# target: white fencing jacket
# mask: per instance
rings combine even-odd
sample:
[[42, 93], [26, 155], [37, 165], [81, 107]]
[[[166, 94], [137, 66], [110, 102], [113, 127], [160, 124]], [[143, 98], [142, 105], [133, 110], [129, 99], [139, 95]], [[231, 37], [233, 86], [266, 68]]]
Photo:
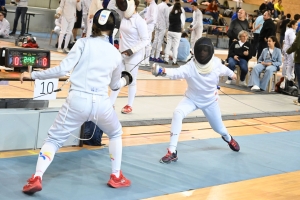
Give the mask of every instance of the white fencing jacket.
[[171, 79], [186, 79], [188, 87], [185, 93], [185, 96], [195, 103], [198, 108], [203, 108], [209, 105], [218, 100], [218, 92], [217, 88], [219, 81], [219, 76], [226, 76], [233, 77], [234, 72], [224, 65], [222, 64], [220, 59], [216, 57], [213, 57], [213, 64], [214, 68], [213, 71], [208, 74], [200, 74], [197, 70], [193, 59], [184, 65], [183, 65], [178, 68], [165, 68], [166, 77], [168, 77]]
[[287, 28], [285, 34], [283, 49], [284, 52], [286, 52], [288, 48], [290, 48], [292, 45], [296, 37], [296, 30], [295, 30], [292, 28]]
[[76, 10], [81, 11], [81, 2], [77, 2], [77, 0], [61, 0], [60, 6], [59, 6], [61, 9], [61, 13], [59, 13], [67, 19], [77, 18], [76, 17]]
[[138, 13], [132, 15], [129, 19], [124, 18], [121, 20], [120, 31], [120, 44], [119, 48], [120, 52], [122, 52], [128, 49], [131, 49], [134, 53], [139, 51], [144, 48], [149, 42], [148, 32], [147, 25], [145, 21]]
[[157, 5], [154, 0], [152, 0], [148, 7], [146, 9], [146, 13], [145, 11], [144, 17], [146, 21], [147, 25], [152, 24], [154, 24], [154, 26], [157, 22], [158, 13], [158, 9]]
[[202, 13], [198, 8], [197, 10], [193, 12], [193, 22], [190, 24], [194, 26], [191, 28], [199, 30], [201, 30], [199, 29], [203, 30], [203, 17]]
[[108, 95], [108, 85], [113, 90], [121, 88], [122, 85], [120, 81], [122, 69], [124, 69], [123, 60], [119, 51], [112, 45], [108, 41], [108, 37], [101, 36], [97, 37], [90, 37], [78, 39], [74, 46], [65, 58], [61, 61], [60, 65], [46, 70], [37, 72], [37, 71], [31, 73], [32, 79], [45, 79], [61, 77], [66, 75], [69, 71], [73, 70], [70, 78], [71, 86], [71, 90], [82, 91], [82, 92], [100, 95]]
[[156, 28], [163, 30], [163, 29], [167, 29], [169, 26], [169, 6], [165, 3], [167, 2], [160, 2], [162, 3], [158, 4], [157, 9], [158, 7], [158, 15], [157, 19], [158, 19], [156, 24]]

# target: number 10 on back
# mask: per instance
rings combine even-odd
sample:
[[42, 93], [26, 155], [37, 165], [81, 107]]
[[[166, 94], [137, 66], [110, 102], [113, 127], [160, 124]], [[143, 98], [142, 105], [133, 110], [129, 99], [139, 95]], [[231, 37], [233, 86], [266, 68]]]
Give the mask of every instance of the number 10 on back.
[[36, 100], [52, 100], [56, 99], [56, 92], [52, 92], [57, 89], [58, 89], [58, 79], [50, 79], [42, 80], [36, 79], [35, 82], [34, 94], [33, 99]]

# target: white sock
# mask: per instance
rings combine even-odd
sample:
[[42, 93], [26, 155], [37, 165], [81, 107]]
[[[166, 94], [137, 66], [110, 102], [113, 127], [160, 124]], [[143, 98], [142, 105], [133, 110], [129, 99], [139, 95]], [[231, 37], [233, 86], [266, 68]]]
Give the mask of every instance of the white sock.
[[60, 34], [59, 37], [58, 44], [58, 48], [62, 48], [62, 46], [61, 46], [64, 38], [64, 34]]
[[134, 99], [136, 94], [136, 90], [137, 90], [136, 84], [134, 85], [129, 85], [128, 90], [128, 105], [132, 107]]
[[112, 168], [112, 174], [114, 174], [118, 179], [120, 175], [121, 166], [122, 154], [122, 139], [120, 135], [119, 137], [113, 138], [109, 140], [109, 152], [111, 160]]
[[39, 176], [42, 178], [42, 177], [44, 173], [47, 169], [48, 167], [51, 163], [57, 150], [57, 148], [53, 143], [47, 142], [46, 142], [41, 149], [40, 153], [39, 154], [37, 163], [36, 167], [36, 171], [34, 177]]
[[176, 112], [176, 110], [173, 115], [171, 126], [170, 140], [169, 151], [173, 153], [175, 152], [177, 145], [179, 137], [182, 127], [182, 121], [183, 117], [180, 112]]
[[227, 132], [227, 135], [223, 135], [223, 137], [226, 141], [230, 142], [231, 141], [231, 137]]
[[64, 49], [66, 49], [67, 48], [70, 41], [71, 34], [67, 33], [65, 38]]

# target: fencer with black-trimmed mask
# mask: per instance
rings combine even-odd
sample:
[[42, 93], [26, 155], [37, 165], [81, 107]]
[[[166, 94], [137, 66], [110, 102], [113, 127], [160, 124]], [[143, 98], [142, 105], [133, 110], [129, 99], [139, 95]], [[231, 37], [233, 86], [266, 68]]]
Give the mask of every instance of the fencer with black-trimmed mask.
[[42, 190], [42, 177], [44, 173], [53, 160], [55, 154], [58, 150], [68, 138], [72, 132], [80, 127], [85, 121], [92, 121], [109, 136], [109, 152], [111, 163], [112, 171], [108, 185], [115, 188], [130, 186], [130, 181], [124, 177], [121, 171], [122, 147], [122, 127], [110, 101], [108, 94], [108, 86], [113, 90], [117, 90], [126, 85], [131, 84], [132, 78], [128, 72], [121, 72], [124, 68], [122, 55], [109, 41], [115, 26], [117, 20], [115, 11], [103, 9], [96, 12], [93, 22], [93, 37], [79, 38], [67, 56], [61, 62], [58, 66], [43, 71], [28, 73], [29, 72], [22, 73], [20, 79], [22, 83], [24, 78], [30, 79], [45, 79], [62, 77], [72, 70], [70, 78], [71, 85], [67, 99], [60, 109], [58, 114], [53, 124], [48, 132], [48, 136], [45, 141], [38, 156], [35, 174], [29, 179], [27, 184], [23, 188], [23, 192], [31, 194]]
[[[133, 79], [132, 83], [128, 86], [128, 103], [123, 107], [121, 111], [124, 115], [132, 112], [132, 107], [136, 93], [137, 89], [137, 80], [136, 82], [138, 72], [139, 64], [144, 58], [144, 52], [145, 46], [149, 44], [149, 39], [147, 25], [146, 23], [137, 12], [136, 10], [139, 4], [139, 0], [129, 1], [123, 0], [123, 4], [126, 6], [126, 11], [124, 12], [124, 16], [121, 22], [119, 35], [120, 33], [119, 50], [123, 55], [125, 67], [125, 70], [132, 74]], [[119, 93], [119, 89], [118, 91], [113, 91], [110, 96], [112, 103], [114, 104]], [[119, 6], [123, 11], [125, 8], [121, 8], [121, 6]]]
[[234, 79], [236, 79], [236, 75], [229, 68], [222, 64], [220, 59], [214, 56], [214, 47], [212, 41], [208, 38], [203, 37], [198, 39], [194, 47], [194, 57], [192, 60], [176, 69], [162, 67], [157, 64], [153, 64], [152, 74], [156, 76], [164, 76], [173, 79], [186, 79], [188, 87], [185, 93], [185, 96], [177, 106], [173, 114], [171, 128], [171, 135], [170, 142], [167, 154], [160, 159], [160, 163], [167, 163], [174, 162], [178, 160], [176, 149], [180, 133], [182, 129], [182, 120], [190, 113], [198, 109], [201, 109], [214, 131], [220, 134], [222, 138], [229, 146], [234, 151], [239, 151], [240, 149], [238, 144], [228, 132], [222, 121], [222, 119], [218, 101], [219, 98], [217, 89], [220, 76], [229, 76]]
[[[61, 17], [61, 29], [58, 42], [58, 47], [57, 51], [60, 52], [64, 52], [68, 53], [69, 51], [69, 49], [67, 47], [69, 43], [71, 37], [74, 24], [76, 20], [76, 10], [81, 11], [81, 4], [80, 0], [61, 0], [59, 8], [57, 12]], [[62, 44], [64, 37], [65, 36], [65, 40], [63, 50], [62, 48]]]

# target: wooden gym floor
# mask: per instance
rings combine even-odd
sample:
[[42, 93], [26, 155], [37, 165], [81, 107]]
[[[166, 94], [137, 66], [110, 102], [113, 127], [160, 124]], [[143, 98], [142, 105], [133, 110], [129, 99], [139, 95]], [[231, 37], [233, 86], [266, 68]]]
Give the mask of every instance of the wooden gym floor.
[[[287, 199], [300, 199], [300, 171], [277, 175], [269, 176], [243, 181], [221, 185], [193, 190], [150, 198], [151, 200], [170, 199], [174, 200], [185, 199], [197, 200], [201, 199], [214, 200], [239, 200], [268, 199], [272, 200]], [[271, 134], [277, 132], [283, 132], [299, 130], [300, 116], [282, 116], [278, 117], [273, 117], [246, 119], [230, 120], [223, 121], [230, 134], [234, 136], [239, 136], [259, 134]], [[130, 146], [163, 143], [169, 143], [169, 138], [170, 124], [164, 125], [123, 127], [123, 146]], [[138, 80], [138, 87], [137, 96], [157, 96], [182, 95], [186, 88], [186, 83], [183, 81], [144, 79]], [[211, 128], [207, 121], [198, 123], [184, 123], [181, 135], [178, 141], [187, 141], [194, 137], [203, 139], [220, 137]], [[30, 82], [22, 84], [17, 81], [13, 82], [11, 81], [6, 85], [1, 85], [0, 88], [1, 93], [0, 98], [32, 98], [34, 84]], [[19, 151], [0, 152], [0, 158], [6, 158], [33, 155], [37, 155], [40, 150], [23, 150]], [[240, 90], [222, 87], [222, 90], [228, 94], [240, 94], [251, 95], [253, 94]], [[82, 147], [63, 147], [59, 152], [79, 151]], [[68, 92], [66, 90], [58, 94], [57, 98], [65, 98]], [[61, 59], [53, 59], [50, 65], [54, 66], [58, 64]], [[120, 96], [127, 96], [127, 87], [120, 92]], [[83, 148], [92, 150], [102, 148], [98, 147], [84, 146]], [[107, 145], [109, 142], [105, 134], [103, 138], [103, 143]], [[139, 74], [149, 75], [151, 73], [139, 70]], [[55, 55], [63, 57], [63, 54], [53, 53]], [[4, 44], [7, 46], [13, 44]], [[164, 155], [158, 155], [159, 158]], [[3, 47], [3, 42], [0, 43]]]

